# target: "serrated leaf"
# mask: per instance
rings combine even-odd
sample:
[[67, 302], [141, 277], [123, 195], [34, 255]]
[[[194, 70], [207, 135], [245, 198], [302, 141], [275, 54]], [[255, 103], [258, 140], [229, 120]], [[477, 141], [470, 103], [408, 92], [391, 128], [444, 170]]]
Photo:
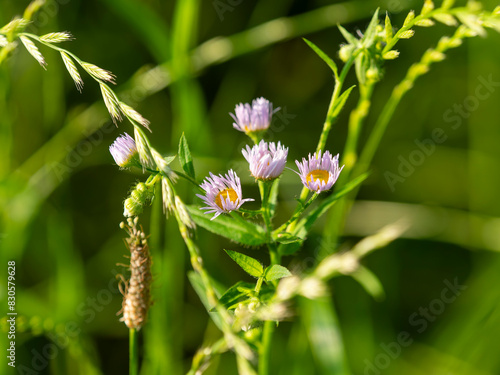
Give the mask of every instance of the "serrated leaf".
[[423, 27], [430, 27], [434, 25], [435, 23], [430, 19], [423, 19], [416, 22], [415, 23], [416, 26]]
[[280, 265], [274, 265], [270, 266], [266, 269], [264, 277], [266, 281], [272, 281], [291, 276], [292, 275], [290, 271], [286, 268]]
[[415, 33], [414, 30], [410, 29], [408, 30], [403, 32], [397, 36], [401, 39], [407, 39], [411, 38], [414, 34]]
[[264, 273], [264, 269], [261, 263], [255, 259], [251, 258], [251, 257], [235, 251], [228, 250], [224, 250], [242, 269], [250, 275], [257, 278], [261, 277]]
[[389, 43], [393, 36], [393, 30], [392, 26], [391, 21], [387, 13], [386, 12], [385, 25], [385, 42], [388, 43]]
[[388, 60], [396, 59], [400, 55], [399, 51], [395, 50], [391, 50], [382, 55], [383, 59]]
[[403, 27], [406, 27], [415, 17], [415, 13], [412, 9], [408, 14], [403, 24]]
[[449, 26], [455, 26], [457, 25], [457, 21], [452, 15], [444, 13], [438, 13], [433, 15], [433, 18], [437, 21]]
[[249, 292], [251, 292], [256, 285], [246, 282], [240, 281], [231, 287], [220, 297], [219, 301], [221, 305], [228, 309], [233, 306], [243, 297], [248, 296]]
[[303, 239], [299, 237], [295, 236], [290, 233], [286, 232], [284, 232], [278, 234], [275, 239], [276, 242], [284, 244], [289, 244], [291, 243], [303, 241]]
[[338, 70], [337, 66], [333, 60], [331, 58], [312, 42], [304, 38], [303, 39], [316, 54], [328, 65], [333, 72], [335, 76], [336, 80], [338, 80]]
[[186, 173], [190, 177], [194, 179], [195, 177], [195, 172], [191, 153], [184, 133], [183, 133], [180, 139], [179, 144], [179, 148], [178, 152], [179, 156], [179, 160], [182, 168]]
[[364, 34], [363, 41], [363, 45], [368, 48], [373, 44], [376, 34], [376, 30], [379, 23], [379, 18], [378, 20], [379, 12], [379, 8], [377, 8], [373, 15], [369, 25], [368, 26]]
[[264, 229], [260, 226], [244, 220], [236, 220], [230, 217], [221, 214], [216, 220], [211, 221], [209, 215], [202, 212], [199, 207], [192, 205], [186, 206], [194, 222], [198, 225], [213, 233], [217, 234], [241, 244], [252, 246], [258, 246], [266, 243], [266, 234]]
[[338, 26], [338, 27], [340, 31], [348, 43], [354, 46], [358, 46], [359, 44], [359, 40], [346, 30], [343, 26], [339, 25]]

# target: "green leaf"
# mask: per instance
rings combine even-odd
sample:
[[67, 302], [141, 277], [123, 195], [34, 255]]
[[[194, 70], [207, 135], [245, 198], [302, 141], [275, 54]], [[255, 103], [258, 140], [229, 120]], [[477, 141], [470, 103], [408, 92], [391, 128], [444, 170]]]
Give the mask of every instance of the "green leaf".
[[163, 158], [165, 161], [166, 165], [167, 165], [171, 164], [176, 157], [176, 155], [172, 155], [174, 156], [167, 156]]
[[333, 111], [332, 110], [331, 118], [335, 118], [339, 115], [345, 104], [351, 92], [355, 87], [355, 85], [353, 85], [342, 93], [342, 95], [337, 99], [335, 107]]
[[221, 215], [214, 220], [210, 220], [212, 215], [206, 214], [198, 207], [190, 204], [187, 208], [194, 222], [198, 225], [213, 233], [217, 234], [241, 244], [252, 246], [258, 246], [266, 243], [266, 234], [264, 229], [260, 226], [244, 220], [241, 218], [237, 219], [229, 217], [225, 215]]
[[[212, 312], [214, 307], [209, 304], [207, 296], [207, 292], [200, 275], [193, 271], [188, 272], [188, 278], [195, 291], [208, 312], [210, 312], [209, 316], [210, 316], [219, 329], [223, 330], [223, 324], [221, 316], [218, 312]], [[218, 292], [217, 288], [215, 292]]]
[[246, 255], [233, 251], [229, 250], [225, 250], [226, 253], [246, 272], [250, 275], [254, 277], [258, 278], [262, 276], [264, 272], [264, 268], [260, 262]]
[[278, 233], [276, 237], [275, 238], [275, 242], [281, 243], [284, 244], [289, 244], [291, 243], [303, 241], [303, 239], [299, 237], [295, 236], [290, 233], [286, 232], [281, 232], [283, 233]]
[[301, 315], [309, 339], [311, 350], [318, 365], [319, 374], [326, 375], [336, 374], [345, 375], [350, 373], [348, 368], [340, 326], [338, 322], [333, 304], [331, 298], [324, 298], [312, 300], [304, 298], [299, 298]]
[[342, 189], [326, 198], [312, 211], [303, 219], [298, 223], [297, 230], [303, 225], [308, 232], [316, 220], [320, 217], [338, 200], [342, 197], [347, 194], [363, 182], [367, 178], [369, 174], [365, 173], [346, 184]]
[[274, 264], [276, 265], [269, 266], [265, 271], [265, 272], [264, 276], [266, 281], [272, 281], [291, 276], [292, 275], [290, 271], [286, 268], [280, 265]]
[[182, 168], [189, 177], [195, 178], [195, 174], [193, 162], [190, 150], [184, 133], [183, 133], [180, 139], [179, 144], [179, 149], [178, 151], [180, 163]]
[[375, 39], [377, 26], [378, 26], [379, 22], [378, 15], [379, 17], [379, 8], [377, 8], [377, 9], [374, 13], [369, 25], [366, 30], [364, 34], [363, 41], [363, 45], [368, 48], [372, 45]]
[[350, 44], [354, 46], [359, 46], [359, 40], [346, 30], [343, 26], [339, 25], [337, 26], [344, 37], [348, 42]]
[[249, 295], [254, 289], [255, 285], [250, 283], [240, 281], [231, 287], [220, 297], [219, 301], [221, 305], [228, 309], [233, 308], [235, 304], [237, 304], [240, 299]]
[[393, 34], [393, 30], [392, 26], [391, 21], [387, 13], [386, 12], [385, 25], [385, 42], [388, 43], [392, 40]]
[[333, 72], [335, 76], [336, 80], [338, 80], [338, 70], [337, 66], [333, 60], [331, 58], [312, 42], [304, 38], [303, 39], [316, 54], [330, 67]]

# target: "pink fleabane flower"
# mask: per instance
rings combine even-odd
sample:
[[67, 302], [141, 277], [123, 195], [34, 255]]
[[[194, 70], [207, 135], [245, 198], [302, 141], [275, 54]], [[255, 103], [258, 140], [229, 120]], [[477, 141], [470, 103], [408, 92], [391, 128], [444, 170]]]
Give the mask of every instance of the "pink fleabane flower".
[[273, 104], [263, 97], [253, 100], [251, 105], [247, 103], [243, 104], [241, 103], [235, 106], [235, 114], [229, 113], [234, 120], [233, 127], [242, 132], [249, 133], [263, 131], [269, 128], [272, 120], [272, 115], [280, 108], [273, 109]]
[[138, 152], [135, 141], [131, 136], [125, 133], [117, 138], [109, 148], [110, 152], [114, 159], [117, 165], [124, 168], [135, 166], [141, 167], [139, 159]]
[[233, 170], [229, 170], [225, 176], [219, 175], [218, 177], [210, 172], [210, 177], [207, 177], [200, 186], [205, 191], [205, 195], [196, 194], [209, 206], [200, 208], [208, 211], [205, 213], [215, 213], [211, 220], [214, 219], [223, 213], [228, 213], [239, 208], [245, 202], [255, 200], [253, 199], [242, 199], [241, 183], [239, 178]]
[[260, 180], [273, 180], [280, 176], [285, 167], [288, 153], [288, 148], [285, 148], [279, 141], [277, 145], [272, 142], [268, 144], [262, 139], [259, 144], [254, 146], [251, 149], [247, 144], [246, 149], [242, 149], [242, 154], [248, 162], [252, 176]]
[[330, 189], [337, 180], [340, 173], [343, 168], [343, 165], [340, 169], [338, 160], [339, 154], [333, 157], [328, 150], [321, 156], [321, 149], [318, 153], [314, 153], [314, 155], [309, 154], [308, 159], [303, 158], [301, 163], [296, 160], [296, 164], [300, 171], [299, 175], [304, 185], [305, 186], [312, 191], [319, 193]]

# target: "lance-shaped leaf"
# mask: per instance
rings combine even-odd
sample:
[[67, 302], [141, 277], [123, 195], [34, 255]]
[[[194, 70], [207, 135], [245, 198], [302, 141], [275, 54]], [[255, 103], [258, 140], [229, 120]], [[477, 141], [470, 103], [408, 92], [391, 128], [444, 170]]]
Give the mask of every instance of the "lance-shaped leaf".
[[393, 34], [393, 30], [391, 22], [389, 17], [387, 13], [386, 12], [385, 25], [385, 39], [386, 43], [388, 43], [392, 40]]
[[363, 45], [368, 48], [372, 45], [375, 39], [376, 34], [376, 30], [379, 22], [378, 18], [379, 14], [379, 9], [378, 7], [376, 11], [375, 11], [370, 23], [365, 32], [363, 40]]
[[255, 259], [241, 253], [229, 250], [225, 250], [226, 253], [246, 272], [250, 275], [257, 278], [263, 276], [264, 269], [261, 263]]
[[216, 220], [210, 220], [211, 216], [202, 212], [198, 206], [187, 206], [188, 211], [196, 224], [208, 230], [213, 233], [220, 235], [238, 243], [251, 246], [258, 246], [266, 243], [266, 234], [264, 229], [260, 226], [247, 221], [235, 219], [221, 214]]
[[178, 152], [179, 156], [179, 160], [182, 168], [188, 176], [194, 179], [195, 178], [195, 174], [193, 162], [190, 150], [184, 133], [183, 133], [180, 139]]
[[338, 26], [339, 30], [344, 37], [347, 41], [350, 44], [357, 47], [358, 45], [359, 47], [359, 40], [345, 29], [343, 26], [339, 25]]
[[342, 93], [342, 95], [338, 98], [336, 102], [335, 107], [330, 116], [330, 120], [335, 118], [339, 115], [347, 100], [352, 90], [354, 89], [355, 85], [353, 85]]
[[333, 60], [331, 58], [312, 42], [304, 38], [303, 39], [316, 54], [328, 65], [333, 72], [336, 79], [337, 80], [339, 79], [338, 74], [338, 70], [337, 66]]

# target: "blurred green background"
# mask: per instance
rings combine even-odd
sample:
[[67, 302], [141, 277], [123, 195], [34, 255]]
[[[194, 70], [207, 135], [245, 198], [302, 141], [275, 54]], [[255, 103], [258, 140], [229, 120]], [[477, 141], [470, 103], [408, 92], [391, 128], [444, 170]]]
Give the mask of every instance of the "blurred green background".
[[[404, 216], [413, 223], [405, 237], [368, 257], [364, 262], [380, 279], [387, 297], [375, 302], [358, 283], [344, 276], [330, 283], [350, 374], [363, 374], [500, 374], [497, 338], [500, 334], [499, 287], [500, 214], [499, 179], [500, 139], [500, 36], [491, 32], [487, 37], [468, 40], [417, 82], [398, 108], [373, 163], [372, 172], [350, 214], [340, 248], [348, 248], [362, 237]], [[117, 93], [152, 122], [151, 144], [163, 153], [176, 154], [179, 137], [184, 131], [194, 155], [197, 178], [234, 168], [241, 176], [246, 197], [258, 194], [240, 151], [248, 139], [233, 129], [229, 114], [236, 104], [262, 95], [281, 108], [268, 139], [290, 146], [288, 165], [315, 149], [334, 84], [329, 69], [300, 38], [305, 36], [338, 61], [337, 50], [343, 41], [335, 24], [341, 23], [350, 31], [364, 30], [377, 6], [390, 14], [394, 26], [401, 26], [409, 9], [420, 9], [423, 1], [259, 1], [62, 0], [49, 2], [29, 29], [36, 34], [67, 30], [77, 38], [64, 46], [83, 59], [117, 74]], [[97, 85], [86, 75], [83, 93], [78, 94], [57, 53], [41, 46], [48, 65], [46, 72], [20, 47], [0, 68], [0, 252], [2, 272], [0, 295], [5, 312], [7, 260], [16, 259], [17, 309], [18, 313], [17, 362], [44, 374], [124, 374], [128, 367], [128, 331], [116, 314], [121, 306], [121, 296], [116, 289], [115, 273], [123, 273], [125, 233], [117, 227], [122, 218], [122, 203], [132, 185], [143, 177], [118, 170], [107, 148], [120, 133], [133, 130], [126, 122], [116, 128], [109, 120]], [[143, 374], [174, 374], [187, 372], [194, 352], [220, 335], [185, 277], [191, 265], [175, 225], [164, 219], [165, 233], [150, 230], [148, 210], [142, 220], [150, 237], [154, 265], [153, 304], [142, 338]], [[309, 343], [306, 318], [292, 306], [297, 315], [277, 328], [271, 364], [275, 374], [327, 374]], [[364, 135], [364, 141], [393, 87], [402, 79], [408, 67], [443, 35], [451, 35], [453, 28], [439, 25], [428, 29], [418, 28], [414, 39], [399, 42], [400, 58], [387, 63], [384, 79], [377, 87]], [[267, 262], [265, 251], [243, 248], [199, 229], [196, 235], [208, 270], [225, 288], [247, 277], [221, 249], [239, 250]], [[312, 266], [322, 248], [320, 222], [300, 253], [283, 261], [292, 270]], [[281, 179], [279, 223], [290, 214], [302, 184], [290, 170]], [[342, 153], [349, 110], [355, 106], [357, 93], [350, 98], [328, 141], [329, 151]], [[1, 0], [0, 26], [24, 11], [27, 1]], [[224, 353], [205, 373], [230, 374], [237, 372], [233, 355]], [[418, 143], [431, 138], [436, 129], [443, 129], [446, 141], [429, 147], [424, 159], [417, 159]], [[412, 159], [417, 165], [396, 183], [387, 183], [387, 171], [394, 174]], [[448, 283], [467, 286], [452, 302], [446, 302]], [[188, 203], [195, 202], [193, 188], [181, 181], [178, 189]], [[160, 204], [153, 204], [150, 215], [162, 215]], [[482, 1], [486, 9], [494, 9], [496, 2]]]

